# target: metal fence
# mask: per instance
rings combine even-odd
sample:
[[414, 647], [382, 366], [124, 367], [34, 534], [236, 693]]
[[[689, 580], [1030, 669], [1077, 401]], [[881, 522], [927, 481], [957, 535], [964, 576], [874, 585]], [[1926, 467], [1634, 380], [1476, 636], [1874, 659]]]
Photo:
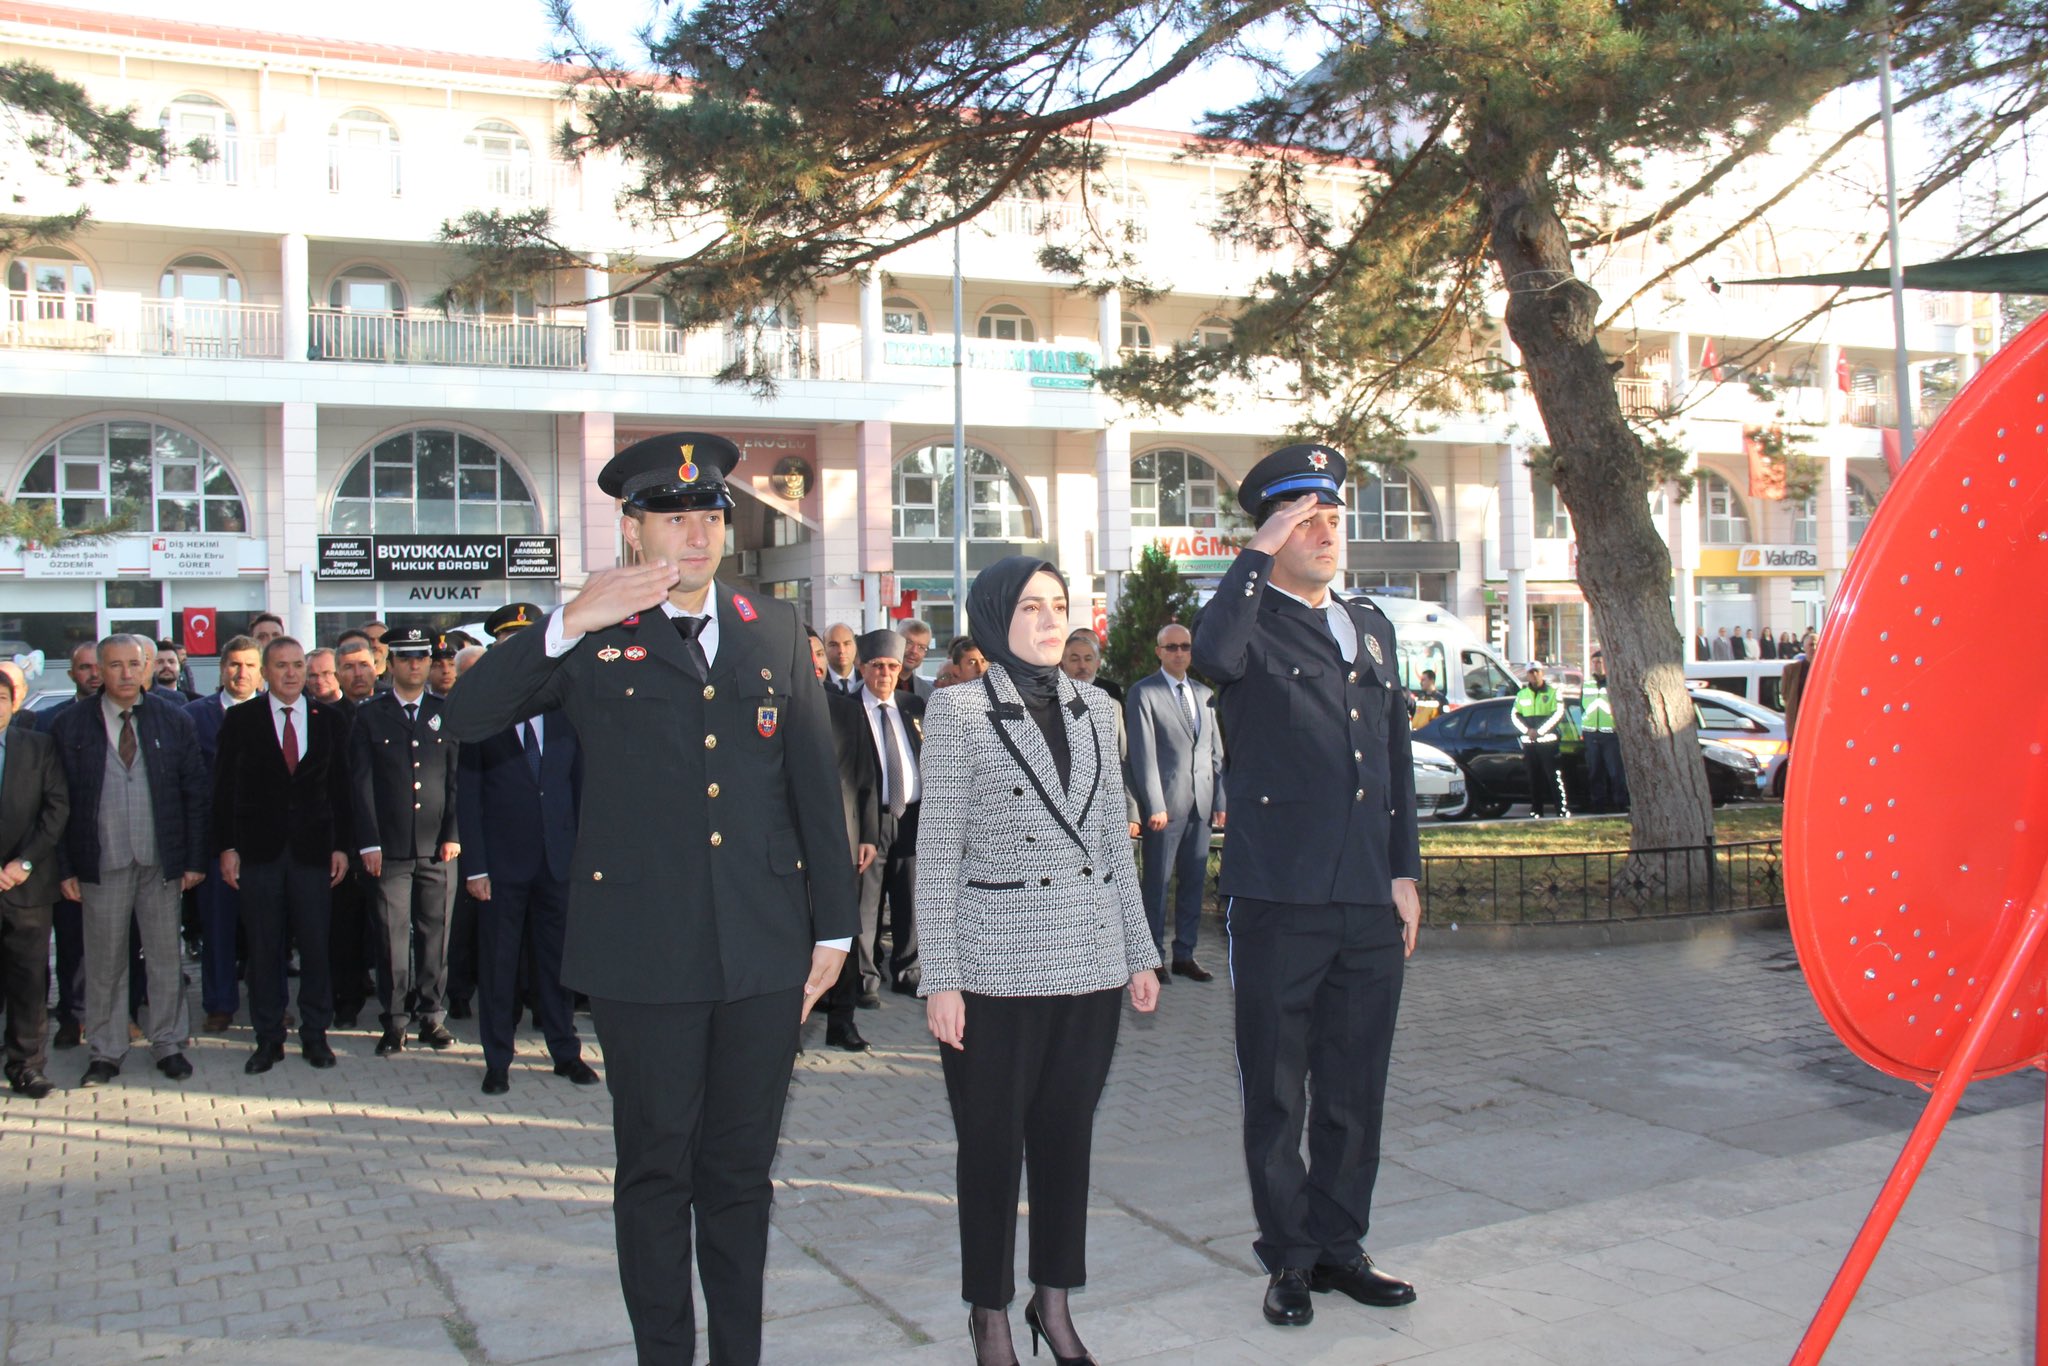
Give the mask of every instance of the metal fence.
[[1422, 899], [1427, 923], [1527, 925], [1615, 922], [1778, 908], [1784, 905], [1783, 857], [1779, 840], [1754, 841], [1654, 849], [1511, 855], [1432, 855], [1423, 857]]

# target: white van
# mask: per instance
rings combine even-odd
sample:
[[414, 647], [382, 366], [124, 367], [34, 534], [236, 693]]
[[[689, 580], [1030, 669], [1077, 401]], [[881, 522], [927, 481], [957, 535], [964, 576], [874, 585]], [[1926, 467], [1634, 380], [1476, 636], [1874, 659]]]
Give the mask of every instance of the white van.
[[1418, 689], [1421, 671], [1433, 671], [1452, 708], [1499, 696], [1514, 696], [1520, 685], [1507, 661], [1472, 627], [1452, 611], [1436, 603], [1410, 599], [1366, 595], [1394, 624], [1398, 643], [1400, 675], [1405, 686]]

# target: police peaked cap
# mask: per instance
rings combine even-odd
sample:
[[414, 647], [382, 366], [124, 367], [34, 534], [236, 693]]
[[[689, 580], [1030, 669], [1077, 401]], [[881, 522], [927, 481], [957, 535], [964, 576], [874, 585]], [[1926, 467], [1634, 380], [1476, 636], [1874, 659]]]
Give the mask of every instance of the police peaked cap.
[[615, 455], [598, 475], [599, 489], [630, 507], [652, 512], [730, 509], [736, 504], [724, 481], [743, 456], [738, 446], [727, 438], [703, 432], [679, 431], [642, 439]]
[[387, 634], [384, 642], [392, 655], [404, 657], [422, 657], [431, 655], [436, 645], [435, 636], [423, 628], [413, 627]]
[[1254, 466], [1240, 486], [1239, 501], [1246, 513], [1256, 516], [1263, 505], [1272, 501], [1290, 502], [1313, 492], [1321, 503], [1344, 507], [1344, 486], [1347, 475], [1347, 458], [1330, 446], [1308, 443], [1287, 446], [1271, 453]]

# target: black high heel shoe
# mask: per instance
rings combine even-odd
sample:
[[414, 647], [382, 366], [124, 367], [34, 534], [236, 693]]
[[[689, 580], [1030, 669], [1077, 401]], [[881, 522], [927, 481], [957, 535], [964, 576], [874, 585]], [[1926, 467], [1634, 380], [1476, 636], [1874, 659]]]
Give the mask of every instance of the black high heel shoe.
[[[1039, 1312], [1036, 1295], [1026, 1302], [1024, 1317], [1031, 1334], [1034, 1359], [1038, 1354], [1041, 1336], [1050, 1341], [1050, 1334], [1045, 1333]], [[1062, 1356], [1055, 1345], [1053, 1356], [1058, 1366], [1099, 1366], [1095, 1357], [1084, 1349], [1082, 1355], [1073, 1357]]]

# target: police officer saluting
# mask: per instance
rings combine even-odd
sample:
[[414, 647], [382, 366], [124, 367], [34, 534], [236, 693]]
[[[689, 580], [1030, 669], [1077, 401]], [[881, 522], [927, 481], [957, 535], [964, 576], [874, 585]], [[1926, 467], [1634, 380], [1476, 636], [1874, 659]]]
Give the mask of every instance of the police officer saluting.
[[[1412, 1302], [1414, 1287], [1375, 1268], [1363, 1251], [1376, 1175], [1387, 1072], [1406, 956], [1414, 950], [1420, 917], [1419, 862], [1409, 725], [1392, 624], [1375, 606], [1329, 592], [1341, 531], [1346, 458], [1324, 445], [1294, 445], [1275, 452], [1253, 467], [1238, 496], [1258, 526], [1197, 621], [1192, 662], [1216, 685], [1231, 755], [1225, 777], [1230, 815], [1220, 874], [1231, 948], [1247, 1166], [1259, 1235], [1253, 1248], [1270, 1275], [1263, 1308], [1268, 1321], [1280, 1326], [1305, 1325], [1313, 1316], [1312, 1292], [1337, 1291], [1367, 1305], [1390, 1307]], [[1308, 1163], [1300, 1155], [1305, 1115], [1310, 1135]]]
[[1540, 818], [1546, 805], [1554, 801], [1559, 817], [1569, 814], [1558, 766], [1559, 748], [1570, 723], [1562, 699], [1555, 688], [1547, 683], [1542, 664], [1532, 664], [1527, 672], [1525, 685], [1517, 694], [1510, 717], [1518, 733], [1527, 775], [1532, 820]]
[[460, 851], [456, 807], [458, 747], [444, 725], [444, 701], [426, 690], [434, 637], [419, 627], [388, 634], [391, 690], [375, 694], [358, 709], [349, 735], [355, 835], [375, 924], [376, 978], [384, 1030], [375, 1050], [380, 1057], [403, 1050], [408, 1024], [418, 1022], [420, 1042], [444, 1050], [454, 1042], [445, 1025], [448, 948], [454, 885], [453, 866]]
[[575, 727], [585, 760], [582, 808], [571, 871], [562, 981], [590, 996], [615, 1108], [615, 1209], [621, 1282], [641, 1362], [692, 1361], [695, 1328], [690, 1277], [693, 1224], [708, 1315], [709, 1358], [725, 1366], [759, 1361], [772, 1164], [802, 1018], [839, 976], [858, 918], [829, 721], [803, 629], [787, 603], [745, 595], [716, 581], [737, 447], [722, 437], [684, 431], [646, 439], [615, 456], [598, 477], [602, 491], [623, 501], [622, 535], [639, 563], [593, 574], [574, 600], [489, 650], [450, 697], [451, 732], [478, 741], [537, 713], [559, 708]]

